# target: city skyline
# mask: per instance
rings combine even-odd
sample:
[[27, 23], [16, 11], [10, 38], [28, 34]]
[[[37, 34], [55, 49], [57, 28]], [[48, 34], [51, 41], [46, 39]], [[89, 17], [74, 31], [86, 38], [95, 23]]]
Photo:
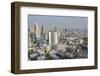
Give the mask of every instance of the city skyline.
[[86, 17], [81, 17], [67, 16], [51, 16], [45, 15], [47, 16], [41, 15], [30, 15], [29, 14], [28, 19], [29, 28], [32, 28], [33, 27], [35, 23], [37, 23], [42, 26], [46, 28], [49, 27], [49, 29], [53, 29], [54, 27], [63, 28], [61, 27], [65, 28], [69, 28], [67, 29], [73, 28], [78, 29], [76, 28], [81, 29], [87, 29], [88, 27], [88, 18]]
[[88, 24], [87, 20], [88, 21], [86, 17], [76, 17], [66, 16], [68, 17], [60, 16], [40, 16], [30, 15], [28, 19], [29, 23], [28, 32], [28, 59], [31, 60], [49, 60], [66, 59], [75, 59], [84, 58], [88, 58], [88, 34], [87, 30]]

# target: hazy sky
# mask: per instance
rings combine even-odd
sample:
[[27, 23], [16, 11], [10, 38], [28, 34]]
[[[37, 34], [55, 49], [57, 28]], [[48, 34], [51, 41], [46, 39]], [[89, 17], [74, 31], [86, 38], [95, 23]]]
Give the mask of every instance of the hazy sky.
[[48, 16], [42, 15], [29, 15], [28, 18], [29, 28], [32, 28], [33, 27], [35, 23], [37, 23], [41, 26], [42, 25], [45, 27], [51, 28], [55, 27], [68, 28], [74, 28], [87, 29], [88, 25], [88, 17], [82, 17], [68, 16], [52, 16], [46, 15]]

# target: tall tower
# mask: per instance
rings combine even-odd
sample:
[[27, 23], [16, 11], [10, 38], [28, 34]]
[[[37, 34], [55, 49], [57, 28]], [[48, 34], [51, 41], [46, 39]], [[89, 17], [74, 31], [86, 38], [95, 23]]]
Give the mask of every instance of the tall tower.
[[38, 24], [36, 22], [34, 25], [34, 31], [36, 32], [40, 32], [40, 29]]
[[39, 41], [41, 38], [41, 32], [38, 24], [36, 23], [35, 22], [34, 29], [34, 30], [36, 42], [40, 42]]
[[54, 45], [56, 45], [58, 43], [58, 39], [57, 32], [49, 32], [49, 44]]
[[30, 28], [28, 28], [28, 47], [31, 48], [32, 46], [32, 39], [30, 35], [31, 33]]
[[44, 35], [44, 28], [42, 24], [41, 29], [41, 38], [44, 39], [45, 38]]
[[49, 43], [51, 46], [51, 32], [49, 32]]
[[44, 28], [42, 24], [41, 29], [41, 33], [44, 33]]

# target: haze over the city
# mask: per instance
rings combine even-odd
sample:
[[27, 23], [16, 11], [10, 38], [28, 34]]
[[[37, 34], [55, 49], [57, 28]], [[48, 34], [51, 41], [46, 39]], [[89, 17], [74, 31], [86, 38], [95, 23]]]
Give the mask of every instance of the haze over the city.
[[87, 29], [88, 27], [88, 18], [87, 17], [83, 17], [69, 16], [53, 16], [45, 15], [47, 16], [43, 15], [30, 15], [29, 14], [28, 19], [29, 28], [32, 28], [36, 22], [37, 23], [40, 25], [44, 25], [43, 26], [48, 28], [48, 26], [50, 30], [51, 29], [55, 27], [62, 28], [62, 27], [65, 28], [74, 28], [83, 29]]

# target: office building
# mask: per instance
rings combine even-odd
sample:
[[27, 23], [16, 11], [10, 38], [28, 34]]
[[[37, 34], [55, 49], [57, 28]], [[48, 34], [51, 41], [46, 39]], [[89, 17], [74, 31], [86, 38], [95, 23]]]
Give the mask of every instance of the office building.
[[56, 45], [58, 43], [58, 39], [57, 32], [49, 32], [49, 44], [54, 45]]

